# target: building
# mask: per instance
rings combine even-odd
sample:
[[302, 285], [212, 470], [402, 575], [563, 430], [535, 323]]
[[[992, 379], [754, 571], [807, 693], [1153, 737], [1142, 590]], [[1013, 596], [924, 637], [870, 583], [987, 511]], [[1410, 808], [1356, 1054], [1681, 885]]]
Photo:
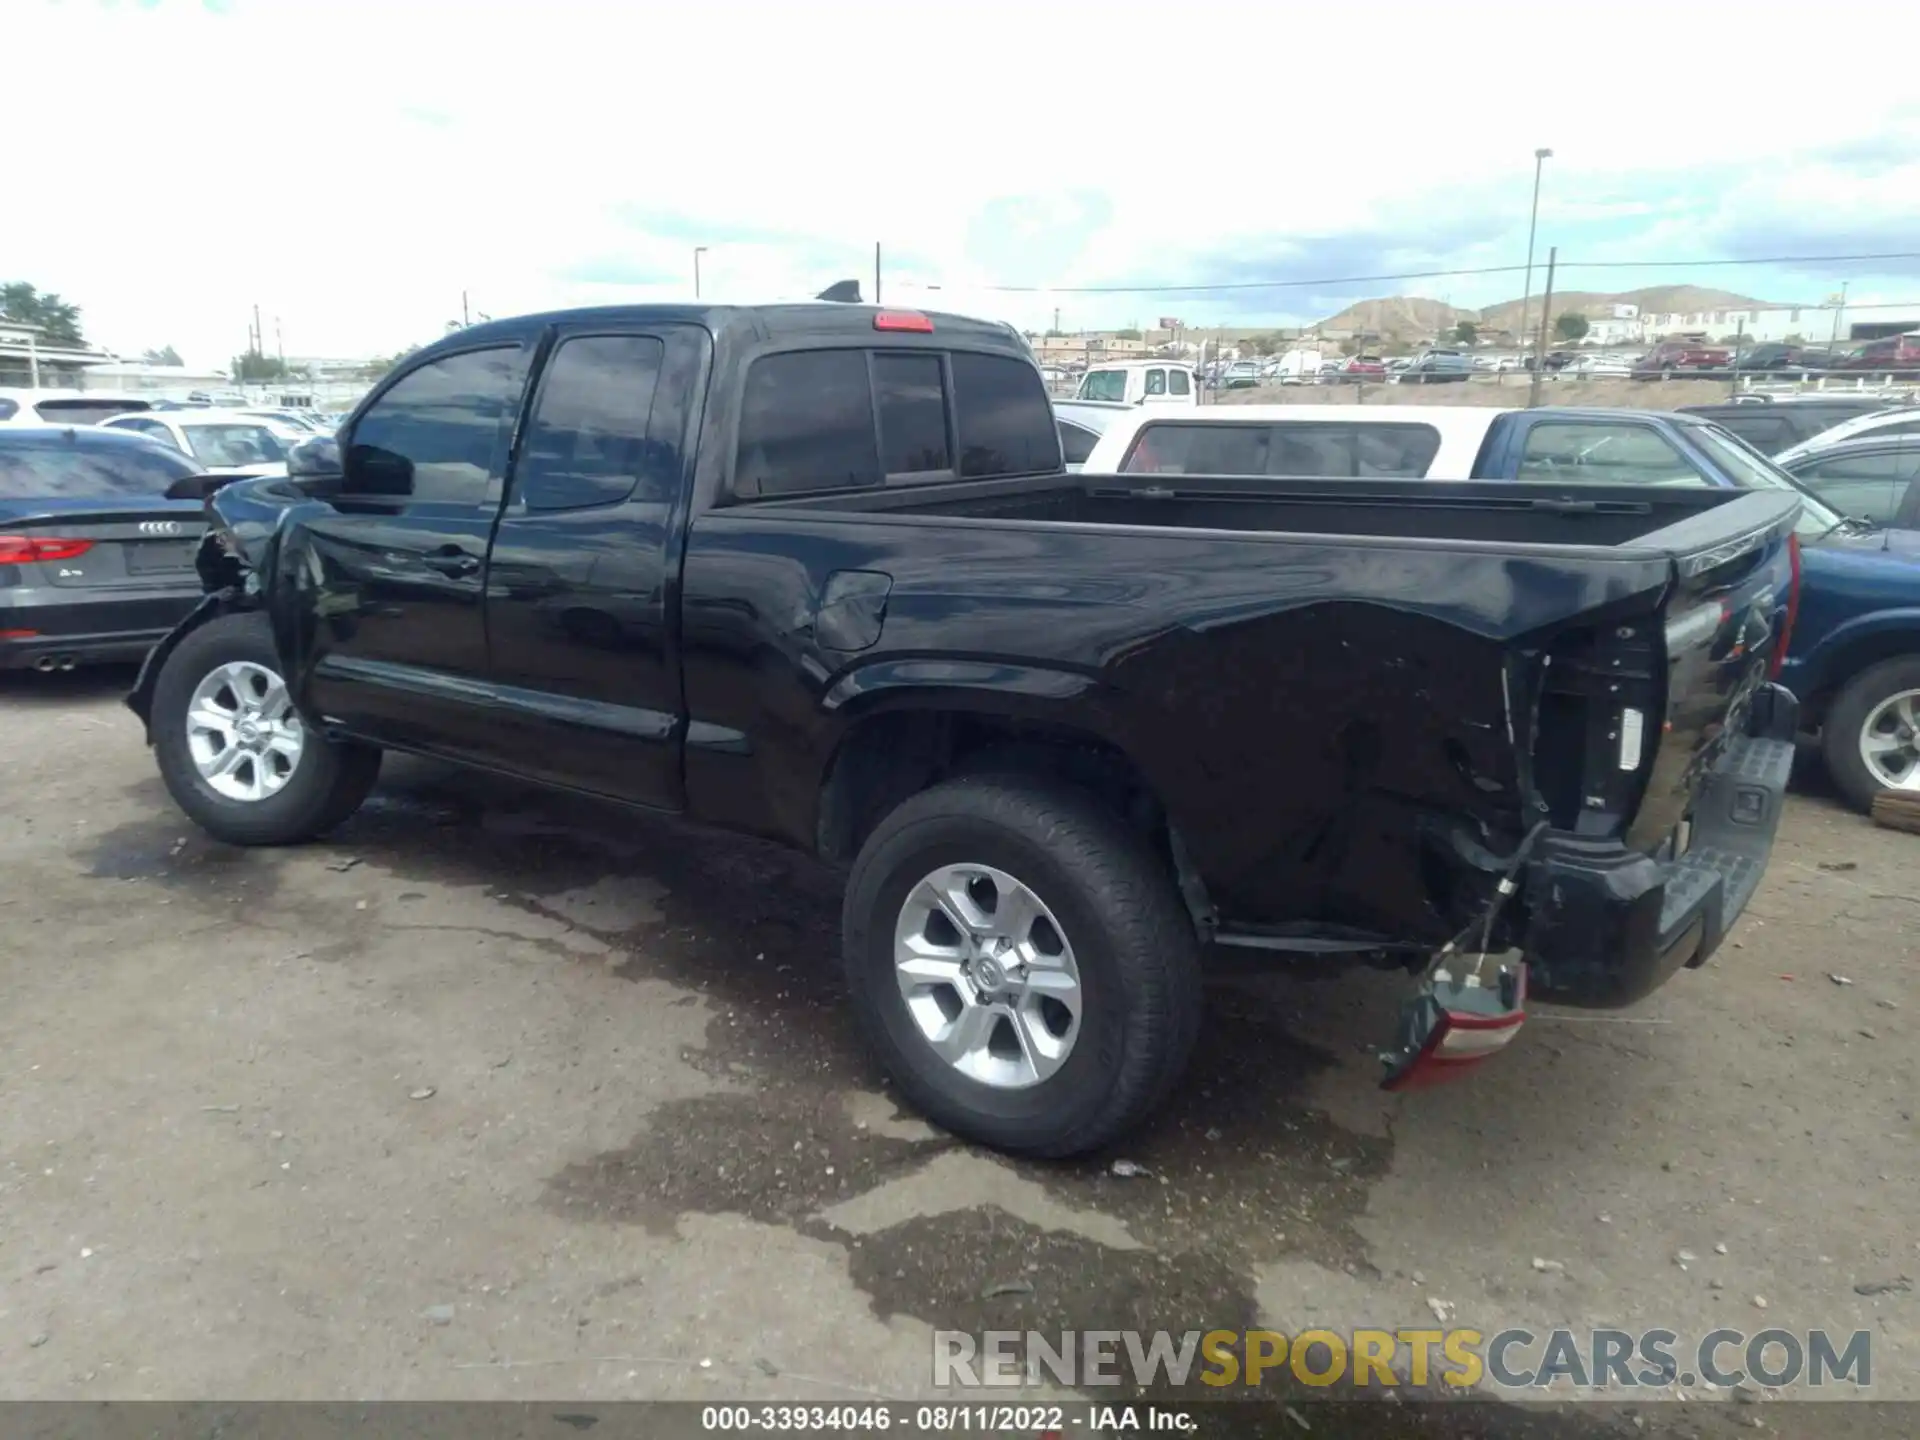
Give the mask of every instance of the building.
[[82, 388], [87, 367], [112, 358], [107, 352], [85, 345], [75, 347], [44, 341], [40, 327], [0, 318], [0, 386], [23, 388]]
[[371, 368], [382, 366], [384, 361], [371, 356], [353, 358], [286, 356], [285, 363], [291, 373], [310, 377], [315, 383], [353, 381], [364, 381]]
[[233, 387], [226, 371], [200, 367], [162, 365], [114, 358], [93, 363], [85, 367], [83, 388], [137, 394], [152, 394], [183, 400], [193, 391], [229, 390]]
[[1902, 307], [1867, 304], [1849, 306], [1833, 303], [1794, 307], [1757, 307], [1676, 314], [1650, 314], [1645, 317], [1645, 336], [1650, 342], [1672, 334], [1703, 333], [1717, 339], [1739, 334], [1752, 343], [1796, 341], [1812, 344], [1854, 343], [1920, 329], [1920, 306]]

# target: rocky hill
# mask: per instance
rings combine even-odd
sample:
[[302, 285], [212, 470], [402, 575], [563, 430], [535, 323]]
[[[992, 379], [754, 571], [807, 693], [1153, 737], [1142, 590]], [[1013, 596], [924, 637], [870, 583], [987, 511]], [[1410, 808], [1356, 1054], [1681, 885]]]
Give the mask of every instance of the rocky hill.
[[1410, 338], [1428, 336], [1461, 320], [1478, 321], [1478, 312], [1451, 306], [1440, 301], [1414, 296], [1394, 296], [1359, 302], [1320, 323], [1321, 329]]
[[[1423, 340], [1465, 320], [1489, 330], [1513, 330], [1521, 323], [1522, 301], [1518, 298], [1476, 310], [1464, 309], [1425, 297], [1393, 296], [1359, 302], [1318, 323], [1322, 330], [1347, 331], [1404, 340]], [[1715, 289], [1690, 285], [1661, 285], [1623, 292], [1556, 291], [1552, 301], [1555, 315], [1575, 310], [1597, 320], [1610, 314], [1613, 305], [1635, 305], [1644, 313], [1679, 313], [1771, 307], [1774, 303]], [[1537, 321], [1545, 270], [1538, 267], [1529, 312]]]
[[[1707, 310], [1772, 308], [1773, 303], [1717, 289], [1688, 285], [1663, 285], [1616, 293], [1556, 290], [1552, 304], [1555, 316], [1575, 310], [1593, 319], [1606, 318], [1614, 305], [1635, 305], [1643, 313], [1692, 313]], [[1512, 329], [1520, 323], [1522, 303], [1518, 298], [1484, 308], [1479, 315], [1480, 323], [1495, 329]], [[1536, 272], [1536, 289], [1531, 299], [1530, 314], [1538, 318], [1544, 276]]]

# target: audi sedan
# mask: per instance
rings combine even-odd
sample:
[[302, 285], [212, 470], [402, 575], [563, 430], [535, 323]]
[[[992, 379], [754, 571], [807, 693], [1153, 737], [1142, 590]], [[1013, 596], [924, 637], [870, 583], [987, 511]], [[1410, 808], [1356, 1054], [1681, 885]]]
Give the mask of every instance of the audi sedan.
[[0, 427], [0, 669], [68, 670], [87, 662], [137, 660], [200, 600], [201, 589], [194, 562], [205, 519], [200, 501], [166, 498], [174, 482], [203, 472], [193, 459], [170, 447], [133, 434], [95, 427]]

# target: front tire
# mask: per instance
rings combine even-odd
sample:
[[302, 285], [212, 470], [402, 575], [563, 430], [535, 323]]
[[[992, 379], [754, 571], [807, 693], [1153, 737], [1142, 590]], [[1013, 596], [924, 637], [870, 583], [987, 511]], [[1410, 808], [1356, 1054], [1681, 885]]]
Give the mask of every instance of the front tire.
[[1045, 1158], [1097, 1149], [1137, 1125], [1157, 1106], [1183, 1071], [1197, 1034], [1202, 1005], [1198, 939], [1167, 868], [1133, 830], [1088, 795], [1051, 781], [1009, 776], [973, 776], [944, 783], [908, 800], [879, 823], [854, 863], [844, 907], [845, 956], [852, 1002], [879, 1060], [910, 1102], [944, 1129], [1005, 1151]]
[[361, 803], [377, 778], [381, 751], [371, 747], [332, 743], [306, 727], [292, 707], [266, 615], [250, 612], [222, 615], [189, 634], [168, 658], [155, 684], [151, 723], [156, 762], [170, 795], [188, 817], [219, 841], [244, 846], [280, 845], [312, 839], [342, 823]]
[[1920, 656], [1902, 656], [1877, 664], [1861, 672], [1842, 689], [1829, 708], [1822, 726], [1822, 749], [1831, 778], [1850, 804], [1862, 813], [1870, 811], [1875, 796], [1887, 789], [1920, 791]]

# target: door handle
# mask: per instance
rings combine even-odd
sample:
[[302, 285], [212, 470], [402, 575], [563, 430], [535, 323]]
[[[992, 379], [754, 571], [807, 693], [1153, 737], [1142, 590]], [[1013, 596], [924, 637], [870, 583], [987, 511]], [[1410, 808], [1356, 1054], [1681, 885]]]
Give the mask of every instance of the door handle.
[[450, 546], [424, 554], [422, 562], [426, 567], [449, 577], [462, 577], [474, 574], [480, 569], [480, 560], [470, 554]]

